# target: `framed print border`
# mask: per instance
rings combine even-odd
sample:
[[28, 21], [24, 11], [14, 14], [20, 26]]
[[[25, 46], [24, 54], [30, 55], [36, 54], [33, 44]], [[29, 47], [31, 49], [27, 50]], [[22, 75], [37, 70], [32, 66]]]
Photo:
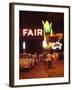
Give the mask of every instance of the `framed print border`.
[[[28, 86], [39, 86], [43, 85], [41, 86], [47, 85], [51, 85], [66, 84], [70, 84], [70, 6], [55, 5], [51, 5], [37, 4], [20, 3], [10, 3], [9, 6], [9, 15], [10, 13], [9, 18], [9, 30], [10, 28], [9, 33], [9, 86], [12, 87], [20, 87], [25, 86], [23, 87]], [[68, 16], [63, 19], [67, 19], [66, 18], [68, 19], [63, 22], [67, 21], [69, 21], [64, 24], [64, 26], [65, 24], [64, 29], [65, 38], [67, 34], [67, 40], [68, 40], [67, 42], [65, 41], [66, 39], [64, 38], [65, 40], [64, 40], [67, 45], [68, 48], [67, 49], [68, 52], [66, 52], [67, 58], [65, 56], [64, 60], [66, 60], [66, 61], [64, 65], [64, 71], [65, 73], [63, 74], [67, 73], [66, 79], [66, 81], [64, 81], [65, 79], [64, 77], [63, 81], [58, 82], [51, 82], [51, 80], [50, 80], [51, 78], [49, 79], [50, 83], [49, 83], [46, 79], [44, 80], [43, 78], [43, 80], [44, 82], [43, 82], [38, 79], [37, 80], [35, 79], [36, 80], [33, 79], [29, 80], [29, 81], [33, 81], [32, 83], [28, 83], [28, 79], [27, 82], [25, 79], [25, 83], [23, 79], [23, 81], [20, 81], [18, 75], [19, 77], [18, 73], [19, 75], [18, 70], [16, 75], [16, 70], [17, 70], [19, 69], [17, 65], [19, 64], [17, 61], [19, 57], [18, 56], [19, 51], [18, 52], [17, 50], [18, 49], [19, 50], [18, 48], [19, 47], [17, 43], [20, 43], [17, 41], [16, 43], [16, 40], [20, 37], [18, 36], [19, 32], [16, 33], [16, 29], [20, 30], [19, 29], [19, 26], [18, 28], [19, 22], [19, 18], [18, 20], [19, 16], [19, 10], [32, 11], [36, 11], [41, 12], [39, 11], [44, 12], [55, 12], [57, 11], [52, 11], [52, 9], [55, 10], [56, 8], [60, 10], [61, 8], [61, 11], [56, 10], [59, 12], [66, 12], [63, 14], [65, 14]], [[67, 65], [67, 72], [66, 72], [65, 68], [65, 64]], [[65, 30], [65, 28], [68, 32], [66, 34]], [[58, 80], [56, 77], [55, 79], [51, 79], [53, 80]], [[67, 24], [69, 25], [66, 27], [65, 27]], [[64, 44], [65, 48], [64, 49], [66, 48], [65, 44]], [[16, 47], [17, 46], [17, 49], [16, 50]], [[69, 58], [68, 59], [68, 60], [65, 59]], [[39, 8], [40, 10], [37, 9]], [[15, 68], [17, 67], [18, 69]], [[45, 81], [46, 80], [46, 82], [45, 84]], [[48, 9], [49, 7], [49, 11]], [[17, 18], [16, 16], [17, 14]], [[19, 84], [18, 82], [19, 80]], [[60, 78], [59, 79], [60, 81]], [[37, 83], [38, 82], [40, 83]]]

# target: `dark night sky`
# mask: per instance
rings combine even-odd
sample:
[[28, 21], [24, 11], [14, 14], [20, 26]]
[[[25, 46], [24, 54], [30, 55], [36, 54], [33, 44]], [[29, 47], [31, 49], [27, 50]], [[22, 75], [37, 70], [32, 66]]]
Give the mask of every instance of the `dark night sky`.
[[29, 28], [27, 27], [31, 28], [35, 27], [34, 28], [38, 27], [36, 28], [42, 28], [42, 20], [46, 21], [47, 19], [48, 21], [53, 23], [53, 28], [54, 32], [63, 32], [64, 28], [64, 14], [62, 13], [52, 13], [48, 12], [50, 13], [46, 12], [36, 12], [32, 11], [34, 12], [30, 11], [20, 11], [20, 29], [24, 28], [25, 27]]
[[42, 29], [43, 28], [42, 21], [42, 20], [46, 21], [47, 20], [50, 22], [52, 22], [52, 26], [54, 33], [59, 33], [57, 32], [61, 33], [59, 32], [64, 33], [64, 14], [62, 13], [57, 13], [45, 12], [41, 12], [27, 11], [21, 11], [19, 12], [19, 16], [20, 24], [19, 22], [20, 30], [20, 52], [22, 53], [23, 52], [22, 49], [22, 44], [23, 40], [26, 41], [26, 45], [27, 43], [26, 47], [27, 45], [26, 51], [30, 53], [30, 52], [34, 52], [33, 53], [40, 50], [41, 53], [42, 49], [42, 43], [43, 37], [28, 37], [30, 38], [26, 37], [23, 37], [22, 34], [23, 30], [22, 32], [23, 28], [32, 28], [30, 29], [37, 28], [41, 28]]

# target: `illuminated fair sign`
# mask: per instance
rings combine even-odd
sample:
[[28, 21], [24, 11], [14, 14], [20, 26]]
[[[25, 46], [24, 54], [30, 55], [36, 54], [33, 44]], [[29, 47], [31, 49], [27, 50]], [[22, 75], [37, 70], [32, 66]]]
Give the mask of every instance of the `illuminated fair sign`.
[[[46, 33], [53, 34], [52, 25], [52, 21], [50, 24], [49, 21], [45, 21], [45, 23], [42, 19], [43, 29], [39, 28], [35, 29], [37, 28], [34, 29], [30, 28], [31, 29], [25, 28], [23, 28], [23, 36], [44, 36], [44, 39], [46, 38], [45, 32]], [[44, 35], [43, 34], [44, 31]]]
[[43, 36], [43, 32], [42, 29], [23, 29], [23, 36]]
[[[43, 28], [41, 29], [41, 28], [35, 28], [33, 29], [33, 28], [23, 28], [23, 34], [21, 35], [26, 36], [28, 37], [31, 36], [34, 37], [34, 36], [38, 36], [39, 37], [39, 36], [42, 36], [44, 40], [43, 40], [43, 48], [46, 48], [47, 47], [47, 41], [46, 41], [46, 38], [47, 36], [45, 35], [50, 34], [52, 36], [53, 35], [53, 30], [52, 30], [52, 22], [49, 23], [49, 21], [48, 20], [44, 21], [42, 20]], [[23, 49], [25, 48], [25, 43], [23, 43], [23, 47], [24, 47]], [[31, 37], [30, 37], [31, 38]]]

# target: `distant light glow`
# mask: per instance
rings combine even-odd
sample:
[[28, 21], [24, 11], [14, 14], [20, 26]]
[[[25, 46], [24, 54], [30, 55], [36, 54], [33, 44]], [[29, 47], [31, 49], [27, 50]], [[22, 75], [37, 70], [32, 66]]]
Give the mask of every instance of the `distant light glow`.
[[56, 50], [55, 49], [59, 48], [61, 51], [62, 43], [58, 42], [55, 43], [53, 43], [52, 48], [52, 49]]
[[24, 41], [23, 43], [23, 49], [27, 48], [26, 47], [26, 45]]
[[43, 47], [46, 48], [47, 47], [47, 43], [44, 39], [43, 43]]

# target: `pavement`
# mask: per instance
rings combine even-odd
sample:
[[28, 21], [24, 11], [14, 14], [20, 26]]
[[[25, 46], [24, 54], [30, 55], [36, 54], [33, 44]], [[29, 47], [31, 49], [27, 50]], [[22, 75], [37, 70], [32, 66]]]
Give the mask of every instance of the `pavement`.
[[20, 71], [20, 72], [19, 78], [22, 79], [26, 79], [39, 78], [45, 78], [58, 77], [63, 77], [64, 75], [64, 61], [62, 60], [56, 60], [58, 61], [53, 61], [52, 63], [52, 67], [50, 68], [48, 68], [48, 64], [47, 63], [39, 62], [34, 66], [35, 67], [30, 70], [24, 71]]

